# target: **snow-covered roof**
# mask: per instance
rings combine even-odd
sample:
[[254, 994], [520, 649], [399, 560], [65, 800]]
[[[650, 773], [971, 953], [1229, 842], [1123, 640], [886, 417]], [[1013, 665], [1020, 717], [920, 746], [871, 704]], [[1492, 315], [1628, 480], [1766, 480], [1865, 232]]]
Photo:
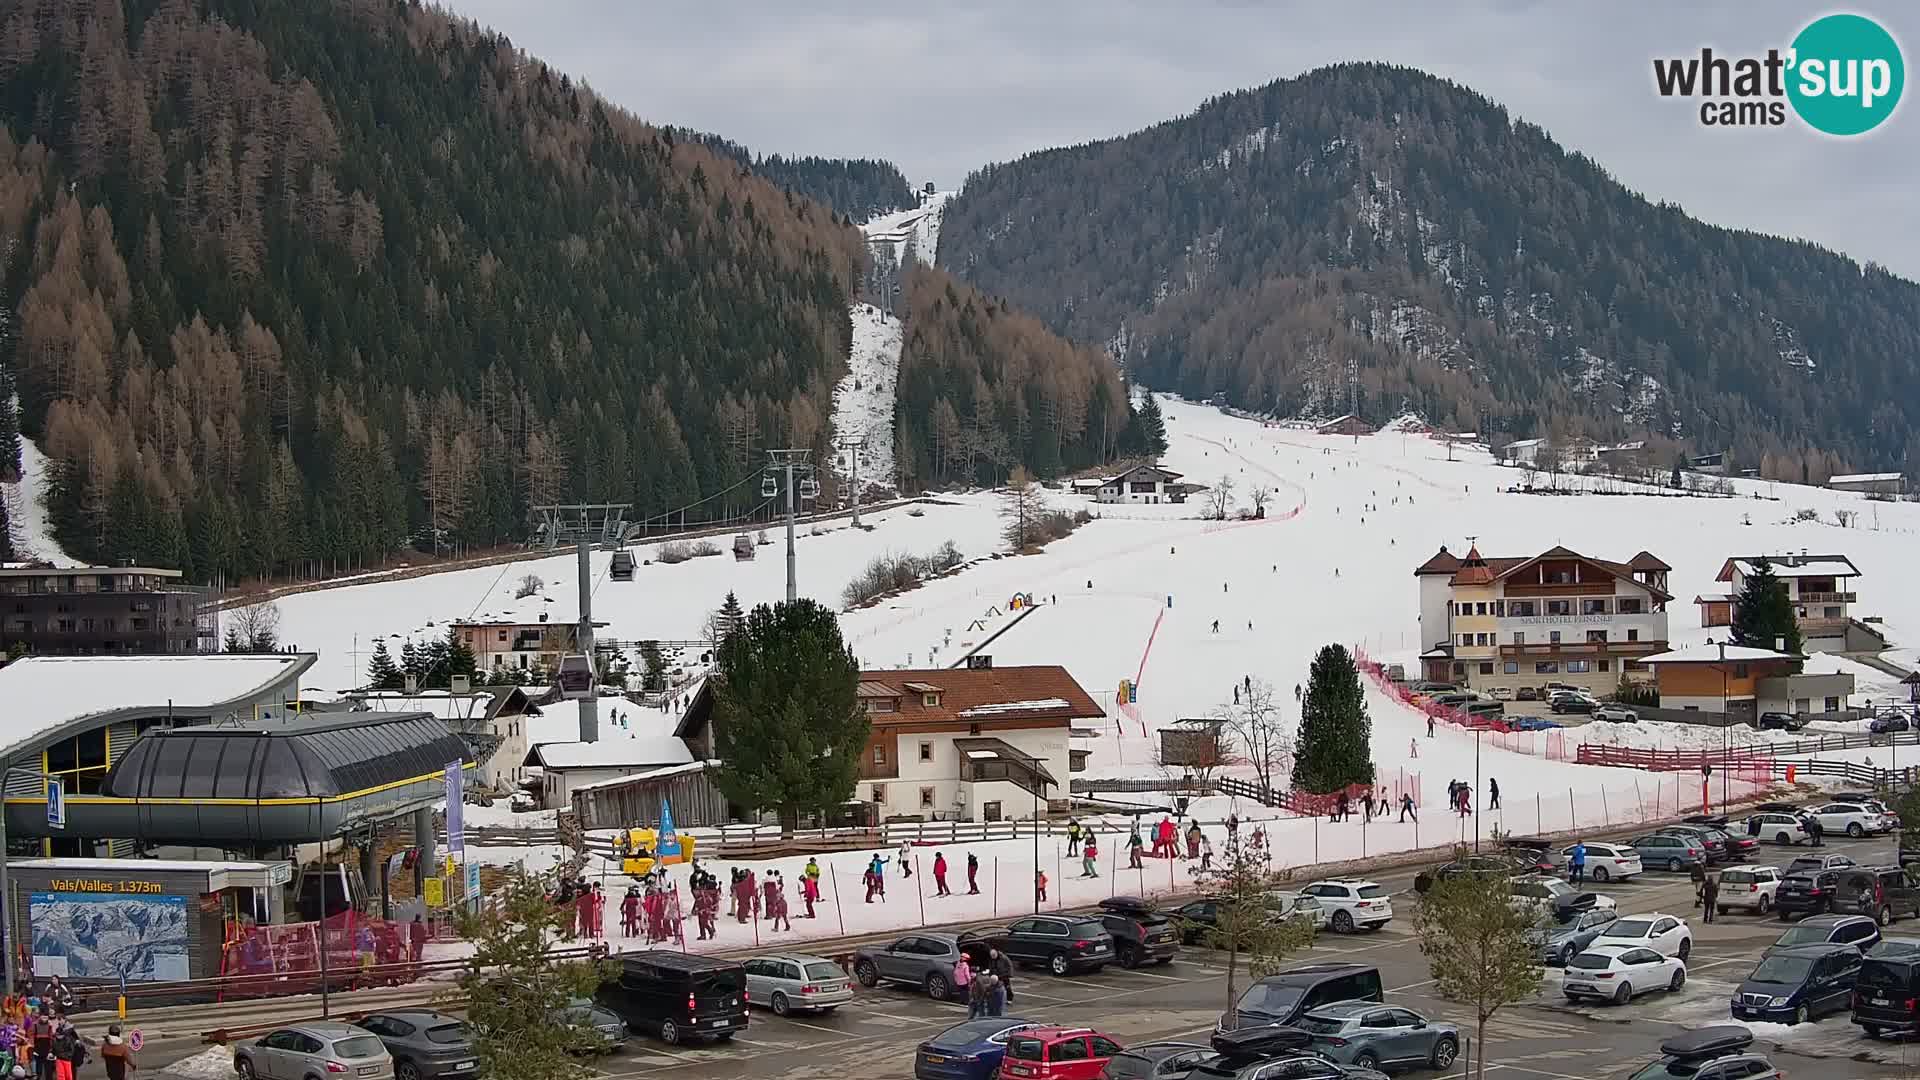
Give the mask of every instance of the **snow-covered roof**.
[[[1788, 561], [1791, 555], [1769, 559], [1775, 577], [1786, 578], [1844, 576], [1858, 576], [1861, 572], [1845, 557], [1830, 556], [1814, 557], [1799, 557], [1796, 564]], [[1735, 558], [1732, 563], [1742, 576], [1753, 576], [1754, 564], [1750, 558]]]
[[696, 773], [704, 770], [708, 763], [701, 761], [696, 761], [685, 764], [658, 768], [573, 786], [571, 790], [578, 791], [589, 790], [629, 783], [642, 779], [660, 779], [680, 775]]
[[671, 736], [651, 736], [634, 738], [604, 738], [595, 743], [571, 742], [548, 743], [536, 746], [528, 753], [527, 764], [549, 769], [626, 768], [642, 766], [665, 766], [687, 764], [695, 760], [684, 740]]
[[292, 683], [316, 661], [314, 653], [257, 655], [29, 656], [0, 668], [0, 700], [8, 704], [0, 723], [0, 753], [19, 748], [36, 738], [84, 718], [131, 709], [172, 709], [182, 713], [214, 713], [258, 698], [284, 683]]
[[1059, 698], [1040, 699], [979, 705], [960, 711], [959, 715], [969, 717], [1002, 713], [1067, 708], [1071, 704], [1067, 701]]
[[1505, 444], [1504, 450], [1511, 451], [1544, 445], [1548, 440], [1541, 438], [1533, 439], [1517, 440]]
[[167, 860], [112, 858], [45, 858], [9, 861], [10, 867], [85, 872], [104, 872], [123, 873], [144, 871], [161, 872], [235, 872], [266, 871], [284, 863], [258, 862]]
[[[1722, 658], [1721, 646], [1705, 644], [1686, 647], [1646, 657], [1640, 661], [1646, 664], [1679, 663], [1718, 663]], [[1724, 660], [1741, 662], [1803, 659], [1797, 655], [1766, 649], [1732, 645], [1724, 647]]]
[[1889, 473], [1853, 474], [1830, 476], [1828, 484], [1849, 483], [1891, 482], [1900, 480], [1904, 474], [1897, 472]]

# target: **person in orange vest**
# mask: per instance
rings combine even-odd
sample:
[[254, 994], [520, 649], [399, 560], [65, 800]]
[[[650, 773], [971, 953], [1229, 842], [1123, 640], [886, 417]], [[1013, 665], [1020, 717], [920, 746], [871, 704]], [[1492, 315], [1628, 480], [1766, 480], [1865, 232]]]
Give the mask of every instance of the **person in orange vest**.
[[1036, 878], [1037, 902], [1045, 902], [1048, 898], [1047, 892], [1048, 886], [1048, 877], [1043, 870], [1036, 870]]

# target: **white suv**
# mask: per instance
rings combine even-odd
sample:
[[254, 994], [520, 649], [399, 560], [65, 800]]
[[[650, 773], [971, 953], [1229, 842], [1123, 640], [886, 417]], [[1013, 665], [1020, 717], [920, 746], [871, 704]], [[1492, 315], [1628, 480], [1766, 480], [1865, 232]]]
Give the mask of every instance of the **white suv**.
[[1892, 831], [1892, 826], [1884, 814], [1862, 804], [1832, 803], [1811, 809], [1809, 813], [1819, 821], [1822, 833], [1829, 834], [1843, 833], [1853, 838], [1858, 838], [1874, 833]]
[[1393, 917], [1390, 895], [1384, 887], [1374, 882], [1354, 879], [1331, 879], [1312, 883], [1300, 891], [1305, 895], [1317, 897], [1321, 905], [1329, 914], [1329, 924], [1335, 932], [1350, 933], [1360, 929], [1376, 930], [1385, 926]]
[[1730, 867], [1720, 872], [1720, 887], [1717, 904], [1717, 912], [1724, 915], [1731, 906], [1765, 914], [1770, 911], [1782, 876], [1778, 868], [1771, 866], [1748, 866], [1744, 867]]

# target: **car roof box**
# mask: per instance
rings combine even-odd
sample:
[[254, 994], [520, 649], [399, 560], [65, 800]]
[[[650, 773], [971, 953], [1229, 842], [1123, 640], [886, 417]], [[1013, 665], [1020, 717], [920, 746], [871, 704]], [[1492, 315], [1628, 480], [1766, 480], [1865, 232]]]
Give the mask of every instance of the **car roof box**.
[[1312, 1035], [1304, 1029], [1279, 1026], [1266, 1026], [1217, 1033], [1212, 1036], [1211, 1044], [1215, 1052], [1225, 1057], [1250, 1061], [1265, 1059], [1306, 1049], [1311, 1043]]
[[1687, 1032], [1664, 1041], [1660, 1046], [1661, 1052], [1671, 1057], [1684, 1058], [1706, 1058], [1720, 1056], [1743, 1050], [1755, 1041], [1752, 1033], [1747, 1027], [1736, 1025], [1716, 1025]]
[[1153, 913], [1158, 909], [1152, 901], [1135, 896], [1117, 896], [1099, 901], [1097, 906], [1105, 911], [1128, 915]]
[[740, 961], [720, 959], [696, 954], [664, 950], [649, 950], [627, 955], [621, 959], [626, 965], [643, 964], [665, 970], [699, 973], [724, 970], [740, 967]]

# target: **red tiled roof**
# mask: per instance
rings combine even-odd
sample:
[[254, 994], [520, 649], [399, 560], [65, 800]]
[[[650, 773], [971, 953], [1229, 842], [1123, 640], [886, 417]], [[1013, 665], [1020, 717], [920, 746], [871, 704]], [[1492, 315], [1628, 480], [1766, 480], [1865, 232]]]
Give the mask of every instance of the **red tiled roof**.
[[[899, 686], [916, 681], [942, 686], [938, 706], [926, 707], [919, 696], [903, 696], [899, 712], [869, 714], [875, 726], [933, 722], [954, 724], [972, 721], [1064, 720], [1097, 719], [1107, 714], [1062, 666], [1056, 665], [1009, 666], [1005, 667], [861, 671], [860, 683]], [[1064, 706], [1012, 709], [994, 709], [971, 718], [961, 715], [967, 711], [1021, 702], [1064, 701]]]
[[1479, 553], [1476, 545], [1470, 548], [1465, 559], [1450, 582], [1455, 585], [1484, 585], [1493, 581], [1495, 576], [1488, 564]]
[[1443, 544], [1437, 553], [1415, 569], [1414, 576], [1422, 576], [1445, 573], [1450, 575], [1458, 570], [1460, 563], [1459, 558], [1450, 553]]

